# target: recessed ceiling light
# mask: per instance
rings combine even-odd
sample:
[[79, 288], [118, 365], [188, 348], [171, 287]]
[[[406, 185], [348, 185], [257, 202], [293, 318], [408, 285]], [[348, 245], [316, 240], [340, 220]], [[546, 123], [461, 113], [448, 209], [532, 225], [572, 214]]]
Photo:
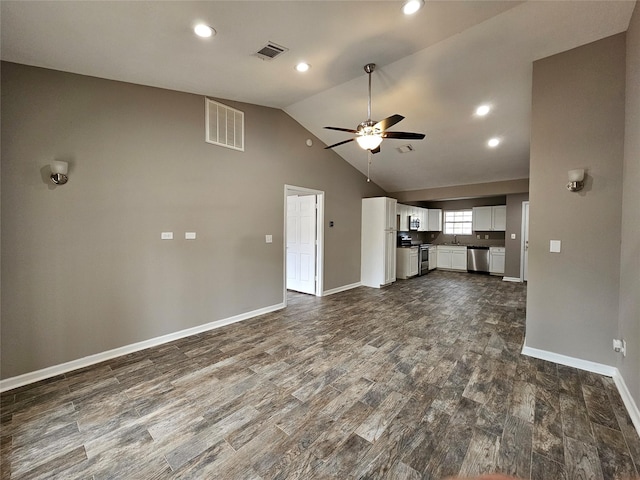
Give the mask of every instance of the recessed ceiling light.
[[201, 37], [206, 38], [213, 36], [215, 34], [215, 30], [211, 27], [207, 25], [203, 24], [199, 24], [194, 27], [194, 31], [197, 35]]
[[296, 64], [295, 69], [299, 72], [305, 72], [309, 70], [311, 66], [307, 63], [303, 62]]
[[488, 114], [491, 110], [491, 107], [488, 105], [481, 105], [479, 106], [478, 106], [475, 112], [477, 116], [484, 116]]
[[494, 148], [498, 146], [501, 142], [501, 141], [499, 138], [495, 137], [488, 140], [487, 145], [492, 148]]
[[402, 10], [405, 15], [411, 15], [417, 12], [417, 11], [421, 9], [424, 4], [424, 0], [407, 0], [404, 4]]

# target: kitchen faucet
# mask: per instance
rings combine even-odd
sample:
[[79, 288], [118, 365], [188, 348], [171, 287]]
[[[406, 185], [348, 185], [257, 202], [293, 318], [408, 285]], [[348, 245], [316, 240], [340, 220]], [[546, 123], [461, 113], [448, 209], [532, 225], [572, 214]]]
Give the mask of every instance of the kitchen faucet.
[[457, 244], [458, 243], [457, 240], [457, 235], [454, 235], [454, 237], [453, 244]]

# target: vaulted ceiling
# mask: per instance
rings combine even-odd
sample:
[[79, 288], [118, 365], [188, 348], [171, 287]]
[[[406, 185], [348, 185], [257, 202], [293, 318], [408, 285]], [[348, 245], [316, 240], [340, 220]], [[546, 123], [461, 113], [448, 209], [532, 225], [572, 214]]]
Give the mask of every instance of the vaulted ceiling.
[[[378, 120], [398, 112], [407, 118], [390, 130], [421, 132], [427, 136], [423, 141], [383, 140], [380, 153], [373, 156], [371, 178], [389, 192], [524, 178], [528, 177], [532, 61], [627, 30], [635, 1], [428, 1], [415, 16], [403, 16], [400, 1], [207, 1], [203, 2], [7, 1], [1, 1], [1, 48], [2, 60], [240, 101], [282, 109], [328, 145], [349, 138], [349, 134], [323, 129], [328, 125], [354, 128], [367, 118], [367, 76], [362, 67], [371, 62], [378, 66], [372, 77], [372, 118]], [[335, 148], [335, 152], [364, 173], [367, 168], [367, 154], [353, 142]], [[269, 41], [288, 48], [287, 52], [267, 62], [253, 55]], [[200, 22], [213, 26], [218, 34], [206, 40], [193, 35], [193, 26]], [[484, 118], [474, 114], [477, 105], [487, 104], [493, 108]], [[311, 69], [302, 75], [293, 68], [300, 61], [311, 63]], [[487, 141], [494, 136], [502, 141], [496, 148], [487, 147]], [[401, 154], [396, 148], [409, 143], [415, 150]]]

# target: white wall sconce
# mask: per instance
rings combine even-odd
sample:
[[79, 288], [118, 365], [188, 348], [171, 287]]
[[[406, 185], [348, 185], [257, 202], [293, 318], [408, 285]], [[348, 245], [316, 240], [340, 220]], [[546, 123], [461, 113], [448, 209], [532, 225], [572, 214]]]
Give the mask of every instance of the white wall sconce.
[[63, 161], [54, 161], [50, 164], [51, 174], [50, 178], [53, 184], [59, 185], [63, 185], [67, 183], [68, 179], [67, 172], [68, 174], [68, 163]]
[[575, 169], [568, 171], [568, 175], [569, 183], [567, 183], [567, 188], [569, 191], [576, 192], [582, 190], [584, 186], [584, 179], [585, 169]]

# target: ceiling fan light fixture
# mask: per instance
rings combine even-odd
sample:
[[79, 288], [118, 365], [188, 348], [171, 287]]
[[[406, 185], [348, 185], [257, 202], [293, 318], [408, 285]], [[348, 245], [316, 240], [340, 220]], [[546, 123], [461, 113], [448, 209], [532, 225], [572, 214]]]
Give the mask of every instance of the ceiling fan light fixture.
[[380, 135], [376, 134], [366, 134], [362, 135], [359, 135], [355, 138], [360, 147], [365, 150], [373, 150], [377, 148], [381, 143], [383, 139]]
[[421, 9], [424, 5], [424, 0], [407, 0], [404, 4], [402, 10], [405, 15], [412, 15], [414, 14]]
[[310, 68], [311, 67], [308, 63], [304, 62], [299, 62], [295, 67], [296, 70], [301, 73], [307, 72]]

